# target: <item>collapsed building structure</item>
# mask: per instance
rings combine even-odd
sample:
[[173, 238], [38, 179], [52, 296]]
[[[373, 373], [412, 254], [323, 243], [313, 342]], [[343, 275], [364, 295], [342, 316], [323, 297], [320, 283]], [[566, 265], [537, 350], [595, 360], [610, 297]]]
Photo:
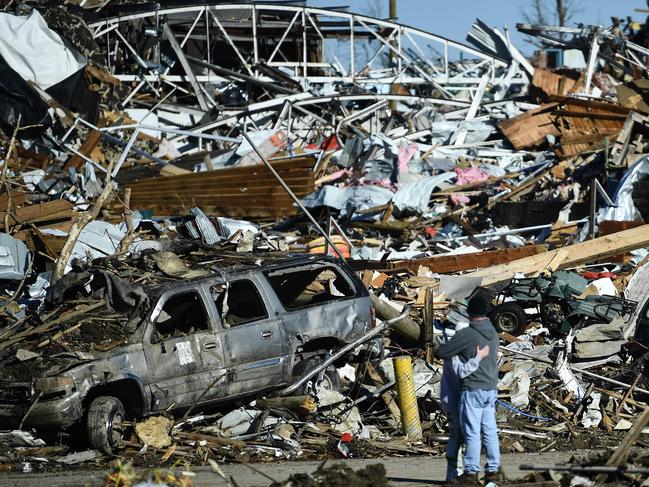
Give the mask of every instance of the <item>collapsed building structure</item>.
[[[164, 462], [173, 457], [298, 457], [323, 454], [434, 453], [443, 448], [445, 425], [437, 400], [441, 368], [434, 358], [434, 342], [465, 317], [464, 302], [477, 288], [490, 293], [502, 342], [500, 424], [506, 451], [545, 450], [595, 437], [598, 431], [632, 431], [608, 466], [616, 475], [646, 422], [647, 307], [647, 121], [646, 48], [601, 26], [572, 29], [524, 25], [518, 28], [582, 59], [581, 68], [550, 69], [531, 64], [502, 32], [476, 20], [463, 44], [391, 21], [333, 9], [312, 8], [300, 3], [68, 2], [54, 7], [29, 1], [1, 14], [0, 49], [0, 122], [4, 133], [0, 201], [0, 277], [2, 284], [0, 358], [8, 375], [0, 386], [0, 408], [19, 405], [18, 429], [2, 434], [1, 441], [22, 443], [5, 460], [20, 467], [45, 445], [25, 430], [50, 402], [81, 391], [72, 378], [58, 376], [83, 365], [103, 388], [85, 393], [75, 420], [98, 398], [113, 397], [91, 410], [125, 424], [92, 444], [107, 453], [119, 443], [131, 457], [145, 445]], [[207, 368], [182, 405], [170, 399], [170, 381], [126, 385], [127, 374], [89, 365], [98, 356], [133, 344], [132, 335], [160, 317], [181, 322], [171, 334], [179, 363], [191, 369], [194, 355], [216, 356], [225, 339], [202, 349], [180, 343], [200, 328], [165, 309], [161, 295], [179, 288], [178, 309], [207, 309], [204, 324], [218, 336], [237, 331], [236, 324], [268, 320], [260, 334], [268, 349], [249, 360], [291, 377], [276, 384], [300, 383], [299, 396], [267, 397], [228, 412], [210, 412], [204, 403], [220, 378], [234, 387], [221, 398], [251, 399], [231, 371], [245, 362], [230, 343], [223, 362]], [[308, 308], [316, 325], [334, 315], [344, 329], [366, 312], [330, 312], [324, 304], [353, 297], [371, 302], [377, 317], [391, 325], [374, 329], [363, 317], [364, 334], [312, 345], [308, 329], [295, 332], [302, 348], [283, 354], [279, 322], [292, 316], [289, 296]], [[404, 436], [391, 358], [406, 354], [415, 357], [415, 379], [424, 435]], [[280, 283], [266, 273], [245, 289], [227, 268], [272, 269], [274, 259], [308, 262], [293, 253], [332, 253], [338, 261], [323, 275], [306, 271]], [[65, 464], [96, 457], [58, 450], [51, 453]], [[360, 335], [367, 344], [354, 366], [344, 363]], [[160, 405], [137, 410], [119, 390]], [[243, 296], [229, 323], [227, 293]], [[185, 406], [175, 419], [144, 414], [173, 408]], [[205, 289], [206, 274], [214, 274], [223, 290]], [[355, 281], [350, 266], [368, 290], [345, 288]], [[59, 367], [39, 377], [54, 356]], [[160, 335], [150, 343], [165, 348]]]

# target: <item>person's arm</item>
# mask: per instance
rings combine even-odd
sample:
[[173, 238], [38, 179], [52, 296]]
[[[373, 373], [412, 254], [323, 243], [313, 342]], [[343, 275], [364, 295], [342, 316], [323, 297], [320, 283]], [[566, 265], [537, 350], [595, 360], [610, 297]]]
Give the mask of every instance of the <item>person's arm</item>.
[[476, 348], [476, 355], [465, 362], [464, 362], [457, 356], [452, 357], [452, 366], [455, 373], [458, 377], [462, 379], [472, 374], [478, 367], [482, 359], [488, 355], [491, 348], [487, 345], [481, 349], [478, 345]]
[[447, 359], [457, 355], [464, 351], [469, 344], [467, 332], [467, 328], [456, 333], [450, 340], [446, 342], [441, 344], [437, 352], [437, 357], [443, 359]]

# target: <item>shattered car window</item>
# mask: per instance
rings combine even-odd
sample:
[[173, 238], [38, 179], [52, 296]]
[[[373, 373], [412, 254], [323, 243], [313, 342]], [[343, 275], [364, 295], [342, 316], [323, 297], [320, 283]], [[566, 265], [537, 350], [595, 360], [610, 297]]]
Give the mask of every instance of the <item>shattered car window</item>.
[[346, 279], [334, 268], [324, 267], [326, 268], [290, 270], [267, 274], [266, 276], [285, 309], [298, 309], [314, 305], [354, 296], [355, 292]]
[[228, 327], [240, 325], [268, 317], [268, 313], [264, 303], [256, 287], [252, 281], [246, 280], [242, 280], [229, 283], [224, 290], [223, 286], [213, 287], [212, 294], [215, 298], [215, 304], [224, 327]]
[[170, 337], [186, 335], [201, 330], [209, 329], [207, 313], [200, 297], [196, 292], [187, 292], [169, 297], [166, 301], [156, 320], [156, 329], [161, 336], [166, 338]]

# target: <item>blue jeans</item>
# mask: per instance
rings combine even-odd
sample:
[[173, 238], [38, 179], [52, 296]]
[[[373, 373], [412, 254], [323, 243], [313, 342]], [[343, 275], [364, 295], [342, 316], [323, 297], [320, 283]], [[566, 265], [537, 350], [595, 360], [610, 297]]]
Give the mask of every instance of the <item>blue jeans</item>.
[[446, 451], [447, 466], [446, 481], [451, 483], [458, 475], [458, 458], [459, 452], [462, 442], [462, 433], [460, 424], [459, 411], [446, 414], [448, 422], [449, 438]]
[[460, 399], [460, 421], [466, 447], [464, 462], [464, 469], [466, 473], [477, 474], [480, 470], [480, 459], [481, 445], [485, 446], [487, 462], [485, 466], [485, 472], [497, 472], [500, 465], [500, 456], [495, 413], [495, 402], [497, 398], [497, 390], [463, 390]]

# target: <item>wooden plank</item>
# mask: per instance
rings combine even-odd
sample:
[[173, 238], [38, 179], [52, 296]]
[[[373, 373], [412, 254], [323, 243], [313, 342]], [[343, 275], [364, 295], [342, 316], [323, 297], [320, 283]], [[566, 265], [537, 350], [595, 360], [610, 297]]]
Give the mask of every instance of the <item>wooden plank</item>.
[[[43, 203], [27, 206], [15, 210], [10, 213], [9, 225], [13, 225], [32, 222], [38, 222], [69, 218], [74, 215], [73, 209], [73, 204], [66, 200], [54, 200]], [[5, 213], [3, 210], [0, 214], [0, 227], [4, 229], [4, 217]]]
[[[609, 458], [606, 464], [608, 466], [619, 467], [624, 463], [631, 449], [641, 434], [643, 429], [649, 422], [649, 409], [645, 409], [643, 413], [636, 419], [634, 425], [629, 431], [620, 445], [615, 450]], [[597, 485], [599, 485], [605, 482], [609, 474], [597, 474], [595, 481]]]
[[23, 192], [15, 191], [10, 191], [9, 195], [6, 193], [0, 194], [0, 211], [6, 211], [9, 197], [13, 208], [24, 205], [27, 201], [28, 194]]
[[[246, 208], [233, 205], [224, 205], [218, 206], [204, 205], [200, 208], [207, 214], [213, 216], [226, 216], [234, 218], [244, 218], [255, 219], [284, 217], [294, 215], [296, 211], [294, 207], [285, 207], [276, 205], [272, 207]], [[188, 205], [184, 207], [173, 206], [169, 207], [159, 206], [150, 206], [146, 208], [152, 211], [154, 215], [159, 217], [168, 216], [176, 216], [180, 213], [187, 213], [192, 206]]]
[[419, 266], [424, 266], [429, 268], [432, 272], [441, 273], [453, 273], [463, 271], [478, 269], [504, 263], [545, 252], [549, 249], [546, 245], [531, 245], [517, 248], [490, 250], [465, 254], [451, 255], [444, 255], [435, 257], [394, 262], [394, 266], [404, 266], [416, 273]]
[[612, 102], [598, 101], [590, 99], [582, 99], [563, 96], [551, 96], [550, 100], [557, 103], [566, 104], [576, 107], [582, 107], [591, 111], [627, 114], [631, 111], [629, 109]]
[[[617, 133], [622, 127], [629, 110], [611, 103], [597, 102], [590, 100], [582, 100], [560, 96], [551, 96], [552, 103], [545, 104], [516, 117], [501, 122], [500, 127], [502, 132], [514, 146], [518, 150], [535, 147], [544, 143], [547, 136], [552, 135], [561, 138], [562, 144], [576, 143], [577, 141], [592, 142], [601, 142], [606, 136]], [[589, 145], [580, 148], [562, 149], [558, 151], [559, 155], [565, 156], [588, 149]]]
[[190, 205], [190, 207], [197, 206], [240, 206], [246, 208], [263, 208], [270, 205], [278, 205], [289, 206], [293, 203], [288, 195], [261, 195], [249, 196], [245, 195], [221, 197], [220, 196], [206, 197], [195, 197], [191, 195], [184, 197], [181, 195], [171, 195], [166, 198], [161, 198], [154, 200], [148, 199], [131, 199], [131, 206], [140, 209], [150, 206], [170, 207], [185, 206]]
[[[566, 247], [568, 253], [556, 270], [573, 267], [613, 256], [622, 253], [641, 248], [649, 247], [649, 225], [642, 226], [598, 238]], [[547, 253], [531, 256], [503, 264], [493, 266], [465, 274], [472, 277], [483, 277], [483, 286], [508, 280], [518, 272], [528, 275], [542, 271], [551, 259], [564, 250], [558, 249]]]
[[[164, 179], [177, 179], [187, 182], [194, 180], [202, 180], [214, 178], [219, 178], [236, 175], [248, 177], [251, 175], [262, 174], [272, 174], [268, 170], [265, 165], [257, 165], [253, 166], [237, 166], [209, 171], [169, 177]], [[285, 159], [273, 161], [272, 165], [281, 176], [284, 171], [300, 170], [309, 169], [311, 173], [316, 160], [312, 157], [297, 157], [293, 159]], [[152, 183], [160, 178], [149, 178], [132, 184], [141, 184], [147, 182]]]
[[580, 111], [572, 110], [558, 110], [555, 112], [558, 116], [577, 117], [586, 117], [594, 119], [612, 120], [621, 121], [625, 121], [627, 118], [627, 116], [622, 114], [602, 113], [592, 113]]
[[[238, 175], [229, 176], [227, 175], [218, 178], [206, 178], [195, 180], [187, 180], [183, 181], [175, 176], [171, 176], [163, 178], [153, 178], [149, 180], [136, 183], [127, 183], [128, 186], [135, 188], [139, 190], [175, 186], [182, 188], [191, 187], [213, 187], [216, 180], [219, 186], [223, 186], [238, 187], [244, 185], [256, 185], [260, 186], [267, 185], [277, 186], [277, 180], [269, 173], [244, 176]], [[284, 172], [279, 173], [283, 180], [289, 184], [312, 180], [312, 172], [305, 170], [296, 170], [298, 171]]]
[[577, 91], [583, 87], [583, 75], [581, 75], [576, 79], [568, 76], [555, 73], [551, 71], [539, 68], [535, 68], [534, 71], [532, 83], [534, 86], [542, 91], [547, 95], [566, 95]]
[[500, 129], [507, 138], [517, 150], [532, 147], [543, 142], [547, 134], [559, 135], [559, 131], [555, 127], [552, 122], [551, 112], [559, 105], [555, 103], [550, 103], [536, 108], [516, 117], [505, 120], [500, 123]]
[[[396, 401], [396, 395], [394, 391], [390, 390], [387, 390], [380, 395], [386, 405], [391, 416], [398, 429], [401, 427], [401, 413]], [[386, 382], [377, 369], [370, 363], [366, 361], [366, 369], [369, 380], [372, 381], [375, 387], [379, 388], [384, 386]]]
[[[94, 148], [98, 145], [101, 140], [102, 135], [100, 131], [93, 129], [86, 138], [79, 149], [80, 153], [87, 157], [89, 157]], [[64, 165], [64, 168], [74, 167], [78, 169], [85, 164], [85, 160], [77, 154], [73, 154]]]
[[163, 166], [160, 170], [160, 176], [173, 176], [192, 173], [193, 172], [187, 169], [181, 168], [170, 163]]
[[[636, 221], [603, 221], [599, 223], [599, 234], [603, 236], [612, 234], [632, 228], [635, 228], [644, 224], [644, 222], [640, 220]], [[627, 263], [629, 254], [622, 253], [617, 255], [612, 256], [607, 260], [618, 263]]]
[[545, 272], [552, 273], [556, 271], [564, 260], [566, 259], [569, 251], [567, 247], [563, 247], [556, 252], [552, 254], [546, 266], [540, 271], [534, 273], [533, 276], [535, 277]]

